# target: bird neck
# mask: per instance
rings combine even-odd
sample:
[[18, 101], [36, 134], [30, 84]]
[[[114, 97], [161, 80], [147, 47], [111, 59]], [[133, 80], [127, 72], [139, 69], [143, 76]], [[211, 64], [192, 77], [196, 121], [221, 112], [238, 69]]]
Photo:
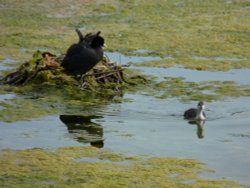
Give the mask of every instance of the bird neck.
[[203, 120], [205, 120], [204, 113], [204, 112], [203, 108], [198, 108], [197, 110], [197, 114], [196, 119]]

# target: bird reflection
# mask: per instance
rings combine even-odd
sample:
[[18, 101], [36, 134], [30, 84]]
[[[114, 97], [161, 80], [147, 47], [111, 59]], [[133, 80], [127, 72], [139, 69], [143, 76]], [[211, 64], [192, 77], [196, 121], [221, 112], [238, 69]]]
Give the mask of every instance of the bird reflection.
[[60, 120], [67, 126], [68, 130], [68, 131], [74, 139], [81, 143], [90, 143], [92, 147], [93, 146], [99, 148], [103, 148], [104, 144], [103, 137], [103, 130], [102, 126], [98, 124], [91, 121], [91, 119], [103, 118], [99, 116], [88, 116], [68, 115], [60, 115]]
[[189, 124], [195, 124], [197, 127], [197, 137], [200, 139], [204, 138], [204, 127], [205, 121], [203, 120], [197, 120], [195, 121], [189, 121]]

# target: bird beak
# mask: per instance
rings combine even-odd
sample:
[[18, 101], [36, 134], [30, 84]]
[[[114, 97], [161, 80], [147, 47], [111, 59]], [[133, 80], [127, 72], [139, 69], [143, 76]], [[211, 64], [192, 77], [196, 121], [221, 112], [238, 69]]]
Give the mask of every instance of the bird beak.
[[104, 42], [103, 47], [103, 48], [107, 48], [107, 46]]

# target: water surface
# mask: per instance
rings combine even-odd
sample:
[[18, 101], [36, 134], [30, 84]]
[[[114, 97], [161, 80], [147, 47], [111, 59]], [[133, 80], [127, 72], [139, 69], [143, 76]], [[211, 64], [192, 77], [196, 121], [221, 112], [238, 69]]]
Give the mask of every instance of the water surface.
[[[0, 149], [22, 149], [38, 147], [39, 148], [55, 148], [65, 146], [83, 146], [90, 145], [100, 148], [107, 148], [113, 151], [129, 154], [159, 156], [197, 159], [206, 164], [217, 172], [214, 173], [204, 173], [203, 176], [211, 178], [224, 178], [238, 181], [250, 185], [250, 128], [249, 124], [250, 120], [250, 97], [227, 98], [223, 101], [211, 102], [209, 103], [205, 101], [206, 107], [207, 119], [203, 125], [190, 124], [182, 118], [184, 110], [197, 105], [196, 101], [188, 102], [182, 102], [175, 98], [166, 99], [164, 100], [138, 94], [132, 94], [126, 93], [123, 98], [128, 102], [118, 103], [113, 103], [101, 109], [96, 110], [96, 114], [90, 117], [82, 113], [72, 115], [58, 114], [32, 120], [9, 123], [0, 122]], [[142, 67], [141, 69], [147, 74], [156, 75], [160, 77], [170, 76], [175, 77], [183, 77], [191, 81], [204, 81], [215, 80], [222, 81], [229, 80], [241, 84], [249, 84], [250, 76], [249, 69], [237, 69], [224, 72], [197, 71], [174, 67], [165, 69], [157, 68], [150, 68]], [[15, 96], [11, 94], [9, 95], [0, 95], [0, 100], [7, 100]], [[123, 63], [126, 64], [129, 58]]]

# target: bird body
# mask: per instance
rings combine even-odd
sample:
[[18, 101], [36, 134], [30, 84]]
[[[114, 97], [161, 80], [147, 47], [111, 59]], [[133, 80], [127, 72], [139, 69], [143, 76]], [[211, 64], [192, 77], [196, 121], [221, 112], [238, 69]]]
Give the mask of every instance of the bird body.
[[184, 118], [190, 120], [205, 120], [206, 118], [205, 111], [204, 113], [205, 107], [205, 106], [203, 102], [199, 102], [197, 106], [197, 108], [193, 108], [189, 109], [184, 112]]
[[79, 42], [75, 44], [71, 45], [71, 46], [67, 51], [66, 55], [62, 62], [61, 66], [63, 66], [67, 72], [68, 72], [75, 75], [80, 75], [84, 74], [94, 67], [98, 62], [102, 60], [103, 56], [103, 50], [102, 48], [104, 44], [104, 40], [100, 35], [100, 31], [95, 34], [88, 34], [83, 37], [83, 36], [79, 30], [77, 29], [76, 31], [79, 37]]

